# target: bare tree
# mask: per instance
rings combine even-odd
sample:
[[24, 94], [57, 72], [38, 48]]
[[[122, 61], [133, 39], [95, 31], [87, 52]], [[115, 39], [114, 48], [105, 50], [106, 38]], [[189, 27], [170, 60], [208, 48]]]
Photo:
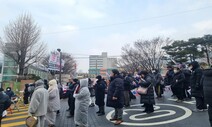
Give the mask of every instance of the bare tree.
[[[75, 71], [76, 67], [76, 62], [72, 55], [68, 53], [63, 52], [62, 55], [62, 60], [64, 60], [64, 67], [62, 69], [64, 74], [72, 74], [73, 75], [74, 74], [76, 70]], [[47, 67], [49, 66], [49, 61], [50, 55], [48, 55], [44, 57], [42, 61], [42, 64]]]
[[41, 30], [29, 14], [22, 14], [22, 15], [18, 17], [15, 21], [9, 23], [4, 29], [4, 41], [0, 39], [1, 50], [6, 56], [12, 59], [17, 63], [19, 70], [18, 74], [23, 76], [24, 70], [24, 69], [28, 67], [30, 65], [40, 60], [45, 53], [46, 49], [46, 45], [42, 42], [40, 42], [40, 36]]
[[156, 37], [158, 38], [154, 38], [151, 40], [139, 40], [135, 42], [132, 48], [129, 44], [123, 47], [122, 50], [122, 59], [118, 62], [121, 64], [118, 64], [124, 68], [128, 67], [128, 71], [134, 72], [140, 70], [138, 69], [146, 70], [150, 70], [153, 68], [160, 69], [160, 68], [162, 64], [162, 59], [165, 54], [165, 53], [162, 48], [162, 47], [171, 43], [171, 40], [168, 38], [164, 39], [160, 37]]

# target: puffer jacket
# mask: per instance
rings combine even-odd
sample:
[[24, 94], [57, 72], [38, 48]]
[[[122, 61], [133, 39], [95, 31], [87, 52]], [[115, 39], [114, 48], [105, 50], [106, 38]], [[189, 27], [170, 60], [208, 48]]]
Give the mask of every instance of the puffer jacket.
[[204, 95], [206, 103], [212, 105], [212, 69], [206, 69], [208, 70], [204, 70], [204, 76], [203, 83]]

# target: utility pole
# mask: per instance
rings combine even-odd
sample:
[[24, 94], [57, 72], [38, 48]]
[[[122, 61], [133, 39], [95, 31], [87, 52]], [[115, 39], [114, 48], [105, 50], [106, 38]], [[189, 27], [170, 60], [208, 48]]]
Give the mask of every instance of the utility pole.
[[60, 54], [60, 59], [59, 57], [60, 61], [60, 67], [59, 70], [60, 68], [59, 75], [59, 82], [61, 86], [62, 84], [61, 78], [62, 66], [62, 54], [61, 49], [57, 49], [57, 50]]

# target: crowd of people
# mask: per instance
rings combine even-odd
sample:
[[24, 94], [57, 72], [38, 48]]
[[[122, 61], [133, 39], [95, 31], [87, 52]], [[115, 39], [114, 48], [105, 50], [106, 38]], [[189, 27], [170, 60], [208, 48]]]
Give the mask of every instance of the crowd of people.
[[[100, 75], [93, 79], [88, 78], [80, 80], [76, 78], [70, 79], [67, 85], [68, 89], [66, 93], [68, 100], [68, 110], [69, 114], [66, 118], [74, 118], [75, 126], [84, 127], [88, 126], [88, 110], [96, 105], [98, 106], [97, 115], [101, 116], [105, 115], [105, 106], [114, 108], [114, 116], [109, 120], [114, 122], [115, 125], [120, 125], [123, 121], [123, 108], [129, 108], [131, 99], [135, 99], [136, 98], [132, 90], [136, 90], [140, 97], [140, 103], [143, 104], [144, 110], [143, 112], [149, 114], [154, 112], [155, 98], [159, 99], [163, 97], [164, 89], [166, 87], [170, 87], [173, 94], [172, 96], [177, 98], [177, 103], [181, 103], [186, 100], [193, 99], [190, 97], [195, 97], [196, 103], [196, 108], [192, 111], [199, 112], [208, 111], [210, 122], [212, 126], [212, 100], [211, 102], [212, 94], [212, 69], [207, 69], [205, 70], [201, 69], [198, 62], [194, 61], [187, 66], [181, 64], [173, 66], [167, 66], [168, 71], [164, 77], [161, 75], [159, 70], [153, 68], [151, 71], [145, 71], [143, 70], [134, 75], [126, 72], [120, 72], [116, 69], [113, 69], [110, 74], [109, 83]], [[26, 84], [24, 91], [24, 104], [29, 104], [29, 115], [38, 117], [38, 122], [37, 127], [44, 127], [46, 121], [49, 127], [54, 127], [55, 125], [56, 117], [60, 109], [61, 87], [59, 87], [58, 82], [54, 79], [48, 82], [45, 80], [39, 80], [32, 84]], [[2, 87], [0, 90], [0, 121], [2, 118], [2, 113], [11, 105], [10, 99], [14, 94], [9, 86], [4, 93]], [[143, 93], [140, 89], [143, 89]]]

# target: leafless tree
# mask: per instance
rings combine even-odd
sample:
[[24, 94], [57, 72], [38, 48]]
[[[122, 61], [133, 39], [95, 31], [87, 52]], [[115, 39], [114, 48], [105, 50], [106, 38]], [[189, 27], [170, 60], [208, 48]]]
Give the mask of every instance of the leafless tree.
[[139, 40], [135, 42], [133, 46], [127, 45], [122, 48], [122, 58], [119, 62], [119, 64], [123, 69], [124, 67], [127, 71], [136, 72], [134, 71], [139, 71], [140, 69], [145, 70], [150, 70], [153, 68], [160, 69], [160, 68], [162, 64], [162, 59], [165, 54], [165, 53], [162, 48], [162, 47], [171, 43], [171, 40], [168, 38], [164, 39], [160, 37], [157, 37], [150, 40]]
[[0, 40], [0, 44], [1, 50], [5, 55], [5, 56], [10, 58], [12, 59], [17, 63], [19, 70], [18, 74], [23, 76], [24, 70], [24, 69], [28, 67], [30, 65], [40, 60], [45, 53], [46, 49], [46, 44], [40, 41], [40, 36], [41, 30], [29, 14], [22, 14], [22, 15], [18, 17], [15, 21], [10, 22], [4, 29], [4, 40]]

